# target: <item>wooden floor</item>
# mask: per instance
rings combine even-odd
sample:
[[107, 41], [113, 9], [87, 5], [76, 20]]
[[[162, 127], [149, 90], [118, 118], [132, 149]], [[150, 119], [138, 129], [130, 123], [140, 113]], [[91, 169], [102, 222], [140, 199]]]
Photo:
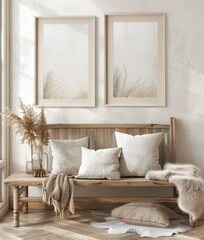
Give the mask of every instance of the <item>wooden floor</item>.
[[[137, 234], [129, 233], [124, 234], [120, 235], [108, 235], [105, 229], [94, 228], [90, 226], [90, 222], [95, 221], [100, 221], [104, 222], [104, 217], [110, 216], [110, 212], [100, 210], [96, 211], [82, 210], [78, 210], [74, 216], [70, 216], [69, 220], [62, 220], [54, 214], [52, 210], [32, 210], [27, 214], [20, 214], [20, 221], [21, 225], [19, 228], [13, 227], [12, 216], [12, 211], [9, 211], [4, 218], [0, 220], [0, 240], [18, 240], [22, 239], [31, 240], [94, 240], [127, 240], [144, 239], [148, 240], [153, 238], [140, 238]], [[196, 226], [191, 231], [184, 234], [179, 234], [172, 237], [167, 237], [157, 238], [160, 240], [187, 240], [204, 239], [204, 221], [200, 221], [196, 223]]]

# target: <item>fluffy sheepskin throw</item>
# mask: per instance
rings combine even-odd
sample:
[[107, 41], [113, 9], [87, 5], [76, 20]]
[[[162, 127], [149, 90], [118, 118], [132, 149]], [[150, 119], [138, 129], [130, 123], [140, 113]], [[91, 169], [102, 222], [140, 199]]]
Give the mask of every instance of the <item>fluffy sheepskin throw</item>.
[[74, 207], [73, 196], [74, 186], [72, 178], [65, 174], [60, 174], [56, 175], [52, 173], [49, 177], [44, 180], [43, 185], [43, 202], [49, 205], [53, 205], [54, 206], [54, 210], [58, 215], [59, 213], [61, 218], [64, 218], [70, 214], [74, 214], [75, 210]]
[[168, 163], [164, 165], [164, 170], [159, 171], [155, 170], [153, 170], [149, 171], [146, 175], [146, 178], [150, 180], [157, 180], [168, 181], [170, 177], [175, 176], [185, 176], [189, 177], [190, 176], [198, 178], [203, 180], [204, 182], [204, 171], [203, 171], [197, 167], [191, 164], [176, 164]]
[[151, 170], [146, 174], [146, 178], [150, 180], [159, 180], [168, 181], [174, 184], [177, 188], [179, 197], [178, 198], [178, 205], [181, 210], [189, 215], [190, 224], [192, 224], [204, 215], [204, 172], [196, 166], [189, 164], [171, 164], [169, 163], [164, 166], [164, 170], [159, 171]]

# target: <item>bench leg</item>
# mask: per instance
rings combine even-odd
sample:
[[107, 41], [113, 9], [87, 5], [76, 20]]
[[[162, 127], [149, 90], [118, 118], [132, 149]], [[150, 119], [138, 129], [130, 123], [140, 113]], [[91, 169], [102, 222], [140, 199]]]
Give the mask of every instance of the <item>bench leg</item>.
[[13, 215], [14, 225], [15, 227], [19, 227], [19, 188], [18, 186], [14, 186], [13, 189]]
[[189, 214], [189, 226], [194, 227], [195, 225], [195, 220], [194, 222], [192, 218]]
[[[28, 213], [28, 203], [24, 203], [23, 209], [23, 213], [26, 214]], [[25, 187], [25, 189], [24, 194], [23, 192], [24, 197], [28, 197], [28, 187]]]

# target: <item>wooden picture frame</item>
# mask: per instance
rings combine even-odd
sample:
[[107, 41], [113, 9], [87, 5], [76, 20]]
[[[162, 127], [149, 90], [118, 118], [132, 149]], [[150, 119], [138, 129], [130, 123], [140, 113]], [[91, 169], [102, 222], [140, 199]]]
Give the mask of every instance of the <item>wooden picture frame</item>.
[[165, 14], [162, 13], [154, 14], [111, 14], [105, 16], [105, 61], [106, 71], [105, 102], [106, 106], [165, 106]]
[[36, 17], [35, 21], [36, 37], [36, 105], [42, 105], [45, 107], [95, 107], [95, 17], [91, 16], [81, 17]]

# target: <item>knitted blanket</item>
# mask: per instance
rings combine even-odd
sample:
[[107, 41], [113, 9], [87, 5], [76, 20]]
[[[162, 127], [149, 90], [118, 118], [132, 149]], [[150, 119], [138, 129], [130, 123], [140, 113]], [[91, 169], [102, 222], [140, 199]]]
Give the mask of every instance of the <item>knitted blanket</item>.
[[53, 205], [54, 207], [54, 211], [58, 214], [60, 214], [60, 218], [64, 218], [70, 214], [74, 214], [75, 211], [73, 198], [74, 186], [72, 178], [68, 176], [65, 174], [58, 174], [60, 175], [51, 174], [49, 177], [44, 180], [43, 185], [42, 192], [43, 190], [43, 202], [49, 205]]
[[193, 165], [189, 164], [167, 164], [164, 166], [164, 170], [151, 170], [146, 174], [146, 178], [150, 180], [159, 180], [168, 181], [172, 183], [176, 186], [178, 193], [178, 205], [181, 210], [189, 215], [189, 219], [191, 224], [204, 215], [204, 171]]

